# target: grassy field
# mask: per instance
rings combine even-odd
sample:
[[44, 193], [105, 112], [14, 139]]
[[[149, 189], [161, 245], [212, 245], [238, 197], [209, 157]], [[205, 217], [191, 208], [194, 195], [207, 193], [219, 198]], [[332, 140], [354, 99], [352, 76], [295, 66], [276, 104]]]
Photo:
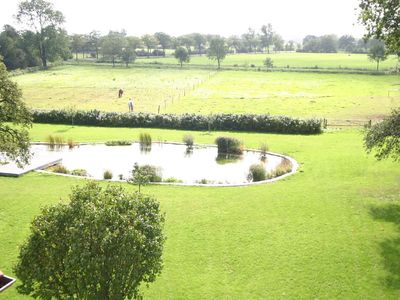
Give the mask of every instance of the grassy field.
[[[127, 101], [129, 97], [135, 97], [135, 111], [150, 112], [157, 112], [160, 104], [160, 112], [182, 113], [191, 112], [206, 114], [213, 112], [242, 113], [268, 113], [276, 115], [288, 115], [298, 117], [311, 117], [326, 118], [334, 124], [346, 124], [347, 120], [365, 122], [370, 119], [380, 119], [393, 107], [400, 104], [400, 82], [398, 76], [392, 75], [379, 76], [367, 75], [299, 73], [236, 71], [209, 72], [204, 70], [180, 70], [133, 68], [114, 68], [107, 66], [83, 65], [60, 67], [46, 71], [13, 77], [22, 88], [25, 101], [30, 107], [44, 109], [57, 108], [96, 109], [110, 111], [127, 111]], [[121, 86], [125, 91], [124, 97], [119, 99], [116, 93]]]
[[[166, 230], [167, 240], [164, 255], [165, 265], [162, 275], [148, 288], [142, 287], [146, 299], [311, 299], [398, 299], [400, 295], [400, 282], [398, 274], [400, 257], [400, 171], [398, 164], [389, 161], [377, 162], [363, 151], [361, 131], [354, 130], [332, 130], [318, 136], [307, 136], [211, 132], [192, 132], [196, 143], [212, 143], [216, 136], [226, 134], [241, 138], [247, 147], [257, 147], [266, 140], [272, 151], [286, 153], [297, 159], [301, 165], [300, 172], [282, 181], [267, 185], [239, 188], [212, 188], [149, 186], [144, 189], [158, 198], [166, 215]], [[57, 203], [60, 198], [66, 199], [72, 185], [85, 183], [81, 180], [33, 173], [19, 178], [0, 178], [0, 265], [3, 271], [12, 276], [12, 266], [16, 261], [19, 246], [28, 233], [29, 223], [43, 205]], [[186, 132], [169, 130], [80, 127], [35, 125], [31, 132], [32, 140], [42, 140], [50, 133], [81, 141], [104, 141], [114, 139], [137, 139], [140, 132], [150, 132], [154, 139], [180, 141]], [[1, 299], [24, 299], [13, 287], [0, 296]], [[136, 188], [123, 184], [128, 188]]]
[[[242, 54], [228, 55], [222, 63], [222, 66], [233, 66], [235, 65], [248, 67], [252, 65], [258, 66], [262, 66], [266, 57], [270, 57], [273, 61], [275, 67], [282, 68], [287, 68], [287, 66], [294, 68], [315, 68], [316, 66], [319, 68], [330, 68], [337, 69], [342, 68], [376, 70], [376, 63], [369, 60], [366, 54], [355, 54], [339, 53], [329, 54], [323, 53], [319, 54], [315, 53], [287, 53], [258, 54]], [[141, 58], [137, 59], [137, 63], [152, 63], [157, 62], [165, 64], [178, 64], [177, 60], [172, 56], [164, 58]], [[216, 62], [208, 59], [206, 55], [200, 56], [192, 56], [189, 64], [206, 65], [216, 65]], [[387, 60], [381, 63], [380, 70], [387, 70], [396, 66], [398, 62], [397, 58], [394, 56], [390, 56]]]
[[[201, 70], [167, 70], [141, 69], [113, 68], [108, 66], [90, 65], [83, 66], [67, 66], [57, 67], [47, 71], [22, 75], [14, 78], [23, 90], [25, 102], [31, 107], [42, 109], [57, 108], [95, 109], [113, 111], [128, 111], [127, 101], [132, 96], [135, 100], [135, 111], [157, 112], [159, 105], [163, 105], [165, 100], [171, 102], [183, 96], [185, 90], [191, 89], [208, 78], [210, 72]], [[121, 87], [124, 91], [123, 98], [118, 98], [118, 91]]]

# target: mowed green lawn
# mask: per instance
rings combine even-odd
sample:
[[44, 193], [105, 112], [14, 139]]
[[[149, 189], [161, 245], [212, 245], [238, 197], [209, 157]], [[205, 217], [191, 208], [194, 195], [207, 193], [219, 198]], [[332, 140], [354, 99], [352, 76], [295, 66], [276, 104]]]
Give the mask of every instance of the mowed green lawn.
[[[148, 186], [143, 191], [157, 196], [166, 215], [165, 231], [167, 238], [164, 255], [165, 265], [162, 274], [149, 288], [143, 287], [145, 299], [394, 299], [400, 298], [399, 262], [400, 258], [400, 169], [398, 163], [388, 161], [376, 162], [372, 156], [366, 155], [362, 147], [362, 134], [355, 129], [329, 131], [321, 135], [313, 136], [280, 135], [252, 133], [192, 132], [196, 143], [212, 143], [217, 135], [231, 135], [242, 139], [247, 147], [258, 147], [261, 142], [268, 142], [272, 151], [286, 153], [296, 158], [301, 165], [300, 172], [284, 180], [271, 184], [250, 187], [226, 188]], [[0, 178], [0, 266], [5, 273], [13, 275], [12, 268], [17, 259], [18, 247], [29, 233], [29, 224], [42, 205], [54, 204], [62, 199], [66, 200], [71, 187], [85, 181], [49, 175], [33, 173], [19, 178]], [[107, 128], [35, 125], [31, 132], [33, 140], [43, 140], [50, 133], [81, 141], [104, 141], [114, 139], [137, 139], [140, 132], [149, 132], [155, 140], [180, 141], [186, 132], [170, 130]], [[16, 290], [17, 283], [0, 297], [6, 299], [24, 299]], [[123, 185], [135, 191], [135, 186]]]
[[[109, 66], [80, 65], [59, 67], [47, 71], [13, 77], [22, 89], [25, 101], [29, 107], [44, 109], [58, 108], [75, 109], [95, 109], [107, 111], [127, 111], [127, 103], [129, 96], [135, 99], [135, 111], [146, 112], [157, 112], [160, 105], [160, 112], [181, 113], [191, 112], [205, 114], [220, 112], [233, 113], [269, 113], [275, 115], [286, 115], [298, 117], [311, 117], [326, 118], [336, 125], [354, 120], [365, 122], [370, 119], [376, 120], [389, 113], [392, 108], [400, 104], [400, 81], [398, 76], [392, 75], [379, 76], [367, 75], [298, 73], [243, 71], [232, 71], [210, 72], [203, 70], [178, 70], [143, 68], [113, 68]], [[119, 99], [116, 94], [121, 86], [126, 93]]]
[[[13, 77], [22, 89], [24, 99], [28, 106], [40, 109], [60, 108], [89, 110], [94, 109], [105, 111], [128, 111], [128, 98], [133, 97], [135, 101], [135, 111], [157, 112], [159, 104], [163, 107], [165, 101], [171, 102], [183, 96], [186, 90], [191, 89], [208, 78], [210, 72], [202, 70], [179, 70], [134, 68], [113, 68], [109, 66], [86, 65], [84, 66], [65, 66], [53, 68], [49, 70]], [[123, 98], [118, 98], [118, 92], [121, 87], [124, 91]]]
[[[337, 53], [330, 54], [324, 53], [303, 53], [281, 52], [283, 53], [243, 54], [235, 54], [227, 55], [223, 61], [221, 66], [232, 66], [236, 65], [241, 66], [250, 67], [252, 64], [256, 66], [262, 66], [266, 57], [270, 57], [273, 61], [275, 67], [282, 68], [287, 68], [288, 66], [291, 68], [327, 68], [338, 69], [342, 68], [353, 69], [376, 70], [376, 63], [369, 60], [366, 54], [359, 54]], [[137, 63], [152, 63], [157, 62], [165, 64], [178, 64], [177, 60], [172, 56], [164, 58], [141, 58], [137, 59]], [[206, 65], [216, 65], [216, 62], [208, 59], [206, 55], [197, 56], [192, 56], [189, 64]], [[387, 70], [393, 68], [399, 63], [395, 56], [390, 56], [388, 59], [380, 64], [380, 70]]]

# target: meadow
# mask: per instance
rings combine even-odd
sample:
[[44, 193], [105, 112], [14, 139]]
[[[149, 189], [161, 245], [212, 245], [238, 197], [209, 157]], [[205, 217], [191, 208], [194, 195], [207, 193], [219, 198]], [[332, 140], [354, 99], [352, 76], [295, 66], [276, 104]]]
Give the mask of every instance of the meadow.
[[[137, 140], [140, 133], [149, 133], [154, 141], [182, 141], [184, 134], [191, 134], [196, 144], [212, 144], [217, 136], [232, 136], [241, 140], [246, 148], [256, 148], [267, 142], [271, 151], [289, 155], [301, 163], [299, 172], [278, 182], [258, 186], [215, 188], [148, 185], [142, 191], [156, 196], [166, 217], [165, 232], [167, 238], [164, 254], [164, 269], [156, 282], [141, 288], [146, 299], [400, 299], [400, 170], [398, 162], [377, 160], [363, 149], [363, 131], [361, 127], [330, 126], [320, 135], [291, 135], [238, 132], [223, 132], [183, 131], [162, 129], [86, 127], [81, 126], [35, 124], [30, 131], [32, 141], [45, 141], [49, 135], [55, 135], [78, 142], [102, 142], [114, 140]], [[277, 114], [301, 117], [324, 117], [334, 124], [362, 124], [370, 119], [379, 120], [400, 103], [399, 77], [390, 75], [321, 74], [244, 71], [217, 71], [198, 68], [171, 69], [156, 65], [129, 68], [79, 64], [56, 67], [44, 72], [33, 73], [12, 77], [22, 89], [27, 106], [35, 108], [98, 109], [108, 111], [127, 111], [128, 97], [136, 98], [136, 111], [156, 112], [161, 101], [161, 112], [183, 113], [188, 112], [207, 114], [222, 112], [244, 113], [248, 112]], [[0, 177], [0, 265], [3, 272], [12, 276], [18, 253], [18, 248], [28, 235], [30, 223], [43, 206], [67, 200], [72, 186], [85, 184], [84, 180], [33, 172], [18, 178]], [[28, 299], [17, 292], [18, 283], [1, 295], [0, 299]], [[319, 64], [319, 54], [315, 54], [312, 62], [306, 62], [307, 54], [291, 54], [300, 56], [295, 60], [303, 66]], [[343, 63], [338, 53], [330, 62], [327, 55], [320, 57], [328, 67]], [[365, 57], [352, 55], [351, 65], [374, 68], [361, 61]], [[134, 191], [138, 187], [123, 183], [114, 183]], [[116, 94], [121, 86], [126, 92], [120, 100]], [[256, 62], [264, 54], [248, 58]], [[243, 61], [244, 55], [233, 58]], [[209, 59], [198, 57], [205, 62]]]
[[[400, 105], [400, 82], [397, 75], [333, 74], [299, 73], [243, 71], [211, 71], [195, 69], [162, 69], [134, 67], [130, 68], [93, 65], [66, 65], [43, 72], [31, 73], [13, 77], [22, 89], [25, 101], [29, 107], [40, 109], [92, 109], [123, 112], [128, 111], [127, 103], [130, 96], [135, 99], [135, 112], [157, 112], [159, 107], [161, 113], [184, 113], [189, 112], [205, 114], [221, 112], [228, 113], [252, 113], [293, 116], [303, 118], [315, 117], [328, 119], [331, 125], [364, 124], [369, 120], [379, 120], [394, 107]], [[125, 92], [123, 98], [118, 98], [118, 88], [123, 88]]]
[[[290, 154], [301, 163], [300, 172], [284, 180], [271, 184], [250, 187], [228, 188], [146, 186], [143, 191], [157, 196], [166, 215], [165, 232], [168, 238], [165, 247], [163, 273], [149, 288], [142, 287], [146, 299], [202, 299], [206, 298], [263, 299], [267, 298], [302, 299], [318, 298], [323, 299], [341, 298], [348, 299], [398, 299], [400, 295], [400, 283], [398, 271], [400, 236], [399, 215], [400, 170], [397, 163], [389, 161], [378, 162], [370, 155], [365, 154], [362, 144], [362, 133], [359, 129], [341, 130], [330, 130], [321, 135], [308, 136], [224, 132], [190, 132], [197, 143], [212, 143], [218, 135], [230, 135], [242, 139], [247, 147], [257, 148], [261, 142], [268, 142], [272, 151]], [[4, 272], [13, 276], [12, 265], [17, 261], [18, 247], [29, 233], [29, 223], [39, 212], [41, 206], [66, 201], [71, 187], [85, 181], [32, 172], [21, 178], [0, 178], [0, 198], [5, 205], [0, 206], [1, 265]], [[43, 140], [50, 133], [81, 141], [99, 141], [129, 139], [137, 139], [140, 132], [148, 132], [157, 140], [180, 141], [186, 132], [173, 130], [104, 128], [52, 125], [34, 125], [30, 135], [34, 141]], [[8, 299], [24, 299], [13, 286], [4, 296]], [[127, 189], [136, 190], [134, 186], [123, 184]]]
[[[224, 66], [235, 66], [233, 65], [248, 67], [252, 65], [257, 66], [262, 66], [266, 57], [270, 57], [273, 61], [274, 67], [281, 68], [314, 68], [339, 69], [349, 69], [372, 70], [376, 70], [376, 63], [368, 59], [366, 54], [332, 53], [333, 54], [321, 53], [320, 54], [314, 53], [279, 52], [275, 53], [271, 52], [270, 54], [265, 53], [251, 54], [231, 54], [226, 56], [221, 65]], [[153, 63], [155, 62], [165, 64], [178, 64], [177, 60], [172, 56], [168, 56], [164, 58], [138, 58], [136, 63]], [[216, 62], [211, 60], [205, 55], [192, 55], [188, 65], [216, 65]], [[380, 70], [388, 70], [399, 65], [396, 56], [389, 56], [388, 59], [380, 64]]]

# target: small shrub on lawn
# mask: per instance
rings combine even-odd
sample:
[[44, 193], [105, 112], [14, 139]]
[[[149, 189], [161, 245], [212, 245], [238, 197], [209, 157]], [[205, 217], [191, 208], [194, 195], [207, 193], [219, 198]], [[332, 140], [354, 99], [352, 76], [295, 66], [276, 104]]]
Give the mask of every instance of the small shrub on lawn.
[[130, 141], [122, 140], [118, 140], [116, 141], [108, 141], [104, 144], [107, 146], [127, 146], [132, 145], [132, 142]]
[[88, 174], [86, 170], [84, 169], [75, 169], [71, 171], [71, 175], [80, 176], [87, 176]]
[[264, 165], [260, 163], [261, 164], [255, 164], [251, 165], [249, 169], [248, 180], [253, 182], [262, 181], [266, 179], [266, 172], [265, 167]]
[[113, 178], [113, 173], [109, 170], [105, 170], [103, 174], [103, 178], [106, 180], [109, 180]]
[[192, 135], [186, 135], [183, 137], [183, 141], [188, 148], [192, 148], [194, 144], [194, 139]]
[[273, 60], [269, 57], [267, 57], [264, 61], [264, 65], [268, 68], [272, 68], [274, 67]]
[[238, 139], [230, 137], [218, 137], [215, 141], [218, 147], [218, 153], [221, 154], [236, 154], [238, 155], [242, 154], [243, 150], [242, 144]]

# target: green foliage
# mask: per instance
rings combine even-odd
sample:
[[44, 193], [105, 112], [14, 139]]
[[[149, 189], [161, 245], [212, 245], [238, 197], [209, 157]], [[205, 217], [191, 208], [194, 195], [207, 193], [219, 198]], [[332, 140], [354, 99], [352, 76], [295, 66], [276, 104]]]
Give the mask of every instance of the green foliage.
[[111, 180], [113, 178], [113, 174], [111, 170], [105, 170], [103, 174], [103, 178], [106, 180]]
[[254, 181], [252, 182], [262, 181], [266, 179], [266, 172], [264, 164], [260, 163], [261, 164], [254, 164], [249, 167], [248, 181]]
[[397, 54], [400, 53], [400, 20], [399, 16], [400, 4], [399, 0], [360, 0], [359, 8], [361, 9], [359, 19], [365, 27], [367, 31], [366, 37], [368, 38], [373, 37], [384, 40], [386, 44], [392, 52]]
[[391, 157], [396, 161], [400, 159], [400, 108], [396, 108], [398, 109], [394, 109], [389, 117], [383, 121], [374, 125], [369, 129], [366, 130], [364, 138], [364, 144], [367, 152], [376, 151], [375, 156], [378, 160], [385, 159]]
[[171, 177], [164, 179], [163, 182], [170, 183], [182, 183], [182, 180], [180, 180], [174, 177]]
[[377, 62], [377, 70], [379, 70], [379, 63], [387, 59], [387, 55], [385, 47], [383, 44], [379, 43], [372, 46], [371, 47], [368, 54], [369, 59], [373, 61]]
[[[88, 111], [76, 111], [72, 112], [65, 110], [53, 110], [49, 111], [39, 110], [32, 111], [35, 123], [70, 124], [73, 112], [74, 124], [79, 125], [86, 125], [108, 127], [130, 127], [163, 128], [169, 128], [189, 130], [207, 130], [210, 126], [210, 119], [208, 116], [185, 113], [181, 115], [167, 114], [134, 113], [101, 112], [96, 110]], [[322, 132], [321, 125], [321, 120], [313, 119], [302, 120], [289, 117], [251, 114], [215, 114], [211, 121], [211, 127], [215, 130], [227, 130], [294, 134], [318, 134]]]
[[183, 141], [188, 148], [192, 148], [194, 144], [194, 139], [192, 135], [187, 134], [183, 136]]
[[221, 60], [222, 62], [226, 56], [228, 52], [228, 50], [224, 39], [220, 37], [216, 37], [211, 40], [207, 55], [209, 59], [216, 60], [217, 60], [218, 65], [218, 69], [220, 69]]
[[128, 180], [129, 183], [133, 184], [138, 185], [138, 190], [140, 194], [140, 192], [141, 186], [146, 185], [151, 182], [161, 182], [162, 178], [161, 179], [160, 171], [157, 167], [149, 165], [146, 165], [140, 166], [136, 163], [135, 162], [132, 172], [132, 176]]
[[31, 234], [21, 248], [19, 258], [15, 271], [21, 283], [19, 289], [21, 293], [45, 299], [55, 298], [60, 299], [130, 299], [139, 297], [139, 285], [143, 282], [148, 283], [153, 282], [162, 270], [162, 255], [164, 240], [163, 232], [164, 216], [160, 213], [159, 204], [154, 198], [140, 194], [126, 192], [122, 187], [110, 186], [103, 188], [91, 182], [82, 187], [74, 187], [69, 202], [43, 208], [41, 214], [34, 219], [31, 226]]
[[292, 171], [292, 164], [289, 159], [284, 158], [281, 162], [273, 171], [269, 173], [267, 177], [270, 179], [271, 178], [273, 178], [281, 176]]
[[116, 140], [112, 141], [109, 141], [105, 142], [105, 145], [108, 146], [127, 146], [132, 145], [132, 142], [131, 141], [123, 140]]
[[[107, 36], [103, 37], [101, 44], [102, 45], [101, 49], [102, 55], [111, 60], [114, 68], [114, 66], [117, 58], [122, 55], [122, 50], [125, 46], [126, 41], [125, 38], [126, 33], [123, 31], [120, 32], [116, 31], [110, 31]], [[128, 58], [128, 52], [126, 53], [125, 54], [125, 58]], [[130, 59], [132, 57], [130, 56], [129, 56]]]
[[182, 68], [184, 62], [187, 63], [191, 62], [190, 61], [190, 56], [186, 48], [181, 46], [177, 48], [174, 53], [175, 58], [178, 60]]
[[264, 66], [266, 66], [268, 68], [272, 68], [274, 67], [273, 60], [269, 57], [267, 57], [264, 61]]
[[88, 176], [87, 170], [83, 169], [75, 169], [73, 170], [72, 170], [70, 174], [72, 175], [86, 177], [84, 176]]
[[[22, 100], [22, 93], [17, 84], [10, 80], [4, 64], [0, 61], [0, 152], [4, 157], [6, 159], [15, 161], [19, 166], [29, 162], [30, 155], [29, 148], [30, 146], [27, 128], [31, 127], [31, 115]], [[12, 124], [7, 123], [5, 122], [11, 122]]]
[[238, 155], [243, 153], [243, 147], [242, 142], [235, 138], [231, 137], [219, 137], [214, 141], [217, 145], [219, 154], [234, 154]]

